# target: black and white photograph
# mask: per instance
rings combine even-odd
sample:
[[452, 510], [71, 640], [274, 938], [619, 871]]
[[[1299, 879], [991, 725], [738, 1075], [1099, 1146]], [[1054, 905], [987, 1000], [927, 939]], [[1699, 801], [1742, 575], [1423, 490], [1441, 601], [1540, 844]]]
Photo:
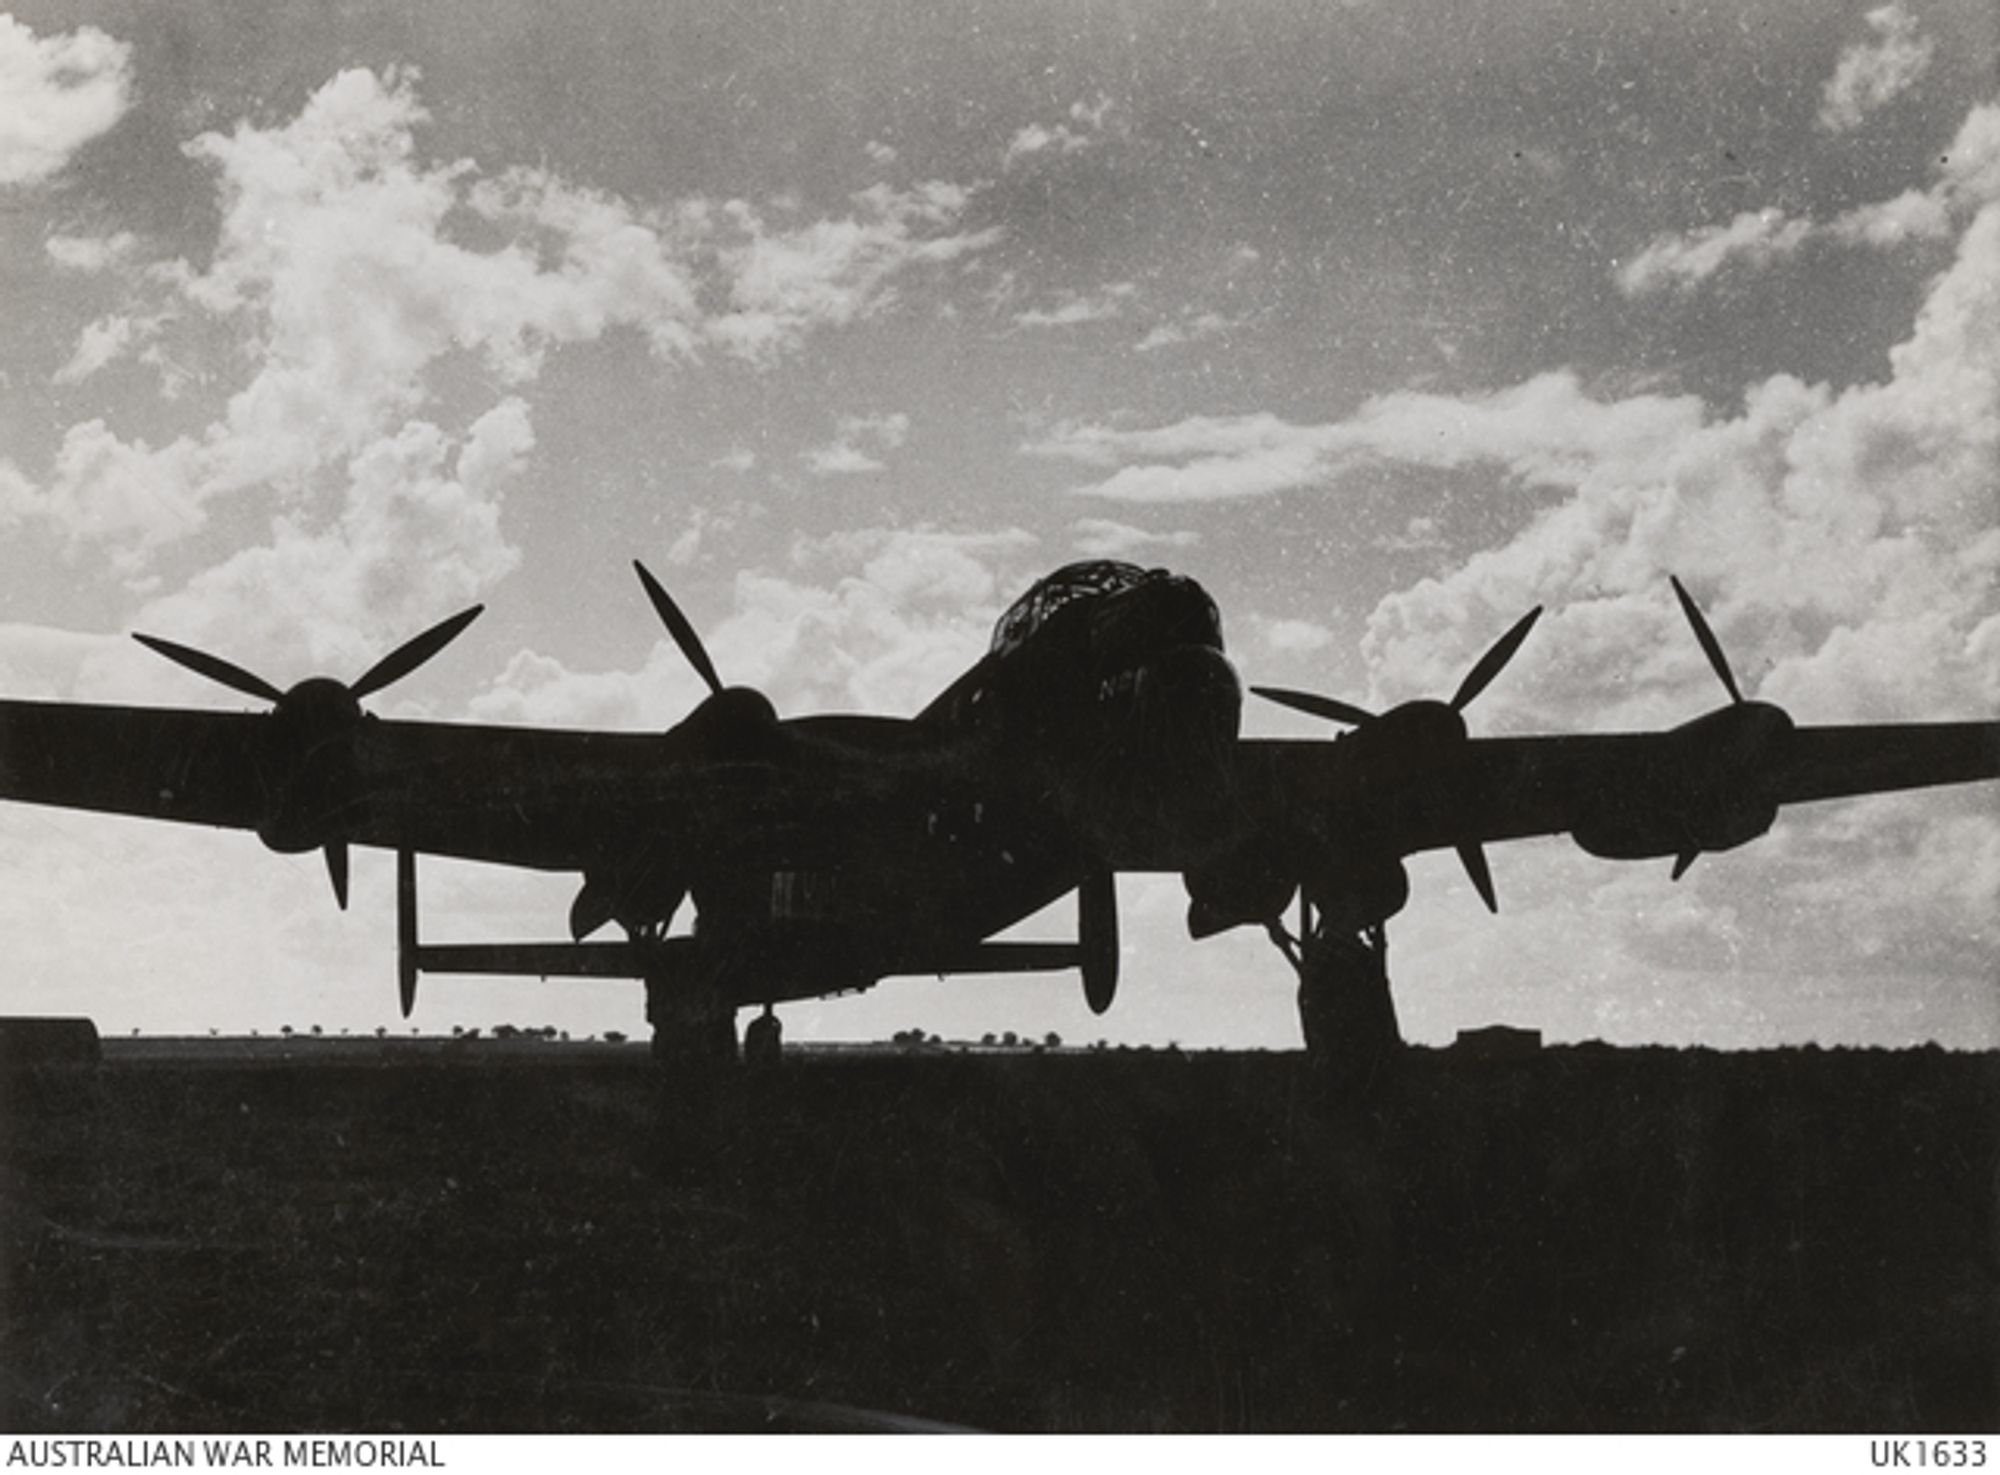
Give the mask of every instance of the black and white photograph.
[[1978, 1434], [2000, 1428], [2000, 15], [1988, 1], [971, 1], [21, 0], [0, 17], [0, 1427], [18, 1435], [887, 1433]]

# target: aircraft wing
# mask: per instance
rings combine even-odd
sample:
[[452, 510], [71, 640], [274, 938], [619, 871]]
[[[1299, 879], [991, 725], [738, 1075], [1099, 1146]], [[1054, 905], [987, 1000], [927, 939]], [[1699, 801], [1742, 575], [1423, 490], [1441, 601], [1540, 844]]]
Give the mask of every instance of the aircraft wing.
[[[697, 762], [667, 735], [551, 730], [367, 719], [352, 742], [352, 804], [341, 811], [343, 836], [355, 843], [547, 869], [576, 868], [648, 825], [699, 819], [701, 790], [714, 802], [742, 802], [745, 788], [771, 787], [772, 766]], [[0, 700], [0, 799], [226, 828], [259, 829], [279, 799], [280, 778], [267, 753], [268, 716], [247, 713]]]
[[1420, 770], [1375, 761], [1347, 742], [1246, 742], [1253, 790], [1271, 794], [1284, 813], [1326, 813], [1328, 830], [1354, 834], [1393, 854], [1568, 832], [1626, 845], [1640, 855], [1728, 848], [1730, 824], [1791, 804], [1871, 793], [2000, 778], [2000, 722], [1781, 728], [1750, 744], [1736, 744], [1728, 732], [1699, 722], [1667, 732], [1469, 739], [1451, 760]]
[[0, 798], [220, 827], [256, 828], [267, 800], [256, 767], [260, 717], [222, 712], [109, 707], [80, 704], [0, 701]]

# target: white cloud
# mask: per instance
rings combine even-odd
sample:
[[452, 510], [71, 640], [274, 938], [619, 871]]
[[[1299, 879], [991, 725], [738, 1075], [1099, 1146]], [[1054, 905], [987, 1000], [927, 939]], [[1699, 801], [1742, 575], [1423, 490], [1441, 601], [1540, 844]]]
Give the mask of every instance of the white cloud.
[[[395, 436], [436, 391], [440, 367], [469, 355], [509, 390], [535, 381], [549, 345], [592, 341], [621, 328], [640, 333], [659, 359], [683, 364], [710, 343], [756, 361], [793, 350], [813, 331], [883, 311], [906, 273], [959, 259], [997, 240], [998, 230], [956, 231], [972, 192], [936, 181], [899, 191], [882, 185], [854, 197], [854, 215], [771, 230], [749, 204], [648, 210], [533, 169], [481, 180], [468, 162], [426, 160], [418, 141], [427, 119], [413, 74], [348, 70], [329, 80], [289, 122], [202, 134], [186, 151], [213, 170], [222, 209], [217, 244], [205, 268], [170, 262], [133, 279], [155, 297], [87, 327], [58, 377], [74, 384], [141, 344], [175, 386], [193, 377], [156, 338], [170, 318], [186, 318], [187, 353], [213, 355], [218, 320], [239, 334], [228, 363], [252, 366], [218, 417], [161, 445], [123, 438], [101, 421], [72, 427], [44, 485], [7, 496], [0, 515], [46, 520], [76, 544], [105, 544], [120, 571], [136, 575], [162, 547], [201, 529], [219, 497], [272, 496], [291, 508], [339, 495], [348, 463]], [[99, 271], [132, 255], [131, 237], [52, 237], [45, 249], [66, 270]], [[460, 242], [470, 217], [480, 245]]]
[[1185, 315], [1180, 319], [1155, 325], [1135, 346], [1137, 351], [1146, 352], [1220, 336], [1244, 324], [1248, 320], [1213, 311], [1204, 311]]
[[519, 476], [535, 441], [525, 402], [509, 397], [482, 415], [458, 438], [427, 422], [413, 420], [352, 458], [338, 516], [325, 528], [281, 516], [266, 545], [249, 547], [145, 607], [137, 624], [265, 671], [278, 683], [318, 670], [352, 678], [399, 642], [481, 596], [520, 562], [520, 552], [504, 536], [499, 515], [506, 490]]
[[122, 643], [114, 636], [79, 633], [38, 626], [11, 624], [0, 625], [0, 688], [11, 700], [68, 700], [76, 694], [79, 673], [86, 664], [103, 659], [108, 652]]
[[1052, 150], [1059, 154], [1080, 152], [1089, 146], [1089, 138], [1059, 122], [1053, 128], [1038, 124], [1025, 125], [1011, 138], [1003, 159], [1003, 167], [1011, 167], [1025, 158]]
[[1070, 292], [1059, 294], [1055, 306], [1048, 308], [1023, 310], [1014, 314], [1013, 321], [1021, 327], [1034, 328], [1075, 326], [1118, 318], [1138, 292], [1137, 284], [1130, 282], [1120, 282], [1107, 285], [1092, 293]]
[[[1885, 722], [1987, 717], [2000, 705], [2000, 358], [2000, 202], [1975, 212], [1881, 380], [1837, 390], [1778, 376], [1746, 388], [1740, 413], [1699, 416], [1644, 466], [1624, 466], [1584, 448], [1568, 495], [1453, 572], [1390, 595], [1372, 613], [1364, 646], [1379, 703], [1449, 690], [1483, 649], [1531, 603], [1550, 611], [1505, 677], [1480, 698], [1477, 728], [1614, 729], [1668, 725], [1720, 704], [1724, 697], [1666, 587], [1677, 572], [1703, 605], [1748, 695], [1784, 704], [1800, 722]], [[1736, 938], [1731, 968], [1747, 991], [1763, 976], [1811, 985], [1858, 966], [1903, 976], [1922, 1022], [1882, 1027], [1892, 1037], [1982, 1038], [1992, 1019], [1975, 1020], [1955, 979], [1991, 973], [1991, 917], [2000, 886], [2000, 820], [1988, 789], [1790, 810], [1750, 859], [1705, 858], [1676, 897], [1656, 871], [1582, 871], [1567, 892], [1528, 908], [1533, 925], [1582, 935], [1598, 916], [1680, 908], [1667, 930], [1627, 927], [1603, 943], [1613, 977], [1648, 976], [1670, 955], [1690, 967], [1689, 935]], [[1786, 1005], [1787, 1031], [1810, 1038], [1811, 1022]]]
[[138, 239], [132, 232], [116, 232], [111, 235], [94, 237], [54, 234], [44, 241], [45, 252], [56, 265], [63, 269], [89, 275], [104, 272], [131, 259], [138, 249]]
[[8, 15], [0, 15], [0, 97], [7, 99], [0, 111], [0, 186], [37, 184], [56, 175], [83, 146], [113, 129], [131, 105], [130, 47], [90, 25], [43, 39]]
[[1253, 617], [1250, 623], [1261, 645], [1273, 653], [1286, 656], [1313, 654], [1331, 647], [1336, 637], [1331, 630], [1318, 623], [1295, 618], [1267, 618]]
[[1073, 546], [1083, 556], [1093, 558], [1129, 559], [1146, 555], [1154, 550], [1190, 548], [1200, 543], [1199, 535], [1191, 531], [1153, 532], [1118, 522], [1099, 518], [1082, 518], [1072, 524]]
[[878, 455], [899, 448], [907, 439], [910, 422], [907, 414], [893, 413], [879, 416], [844, 417], [838, 422], [836, 438], [831, 444], [808, 451], [801, 456], [815, 475], [835, 475], [877, 472], [887, 468]]
[[[920, 528], [904, 530], [865, 529], [795, 546], [789, 571], [745, 570], [734, 580], [731, 612], [701, 633], [724, 681], [763, 689], [783, 715], [846, 710], [908, 715], [918, 710], [984, 653], [989, 629], [1005, 603], [1027, 585], [1036, 539], [1019, 529], [965, 534]], [[661, 726], [682, 716], [706, 693], [677, 650], [662, 638], [643, 667], [632, 672], [573, 672], [547, 657], [525, 651], [472, 707], [480, 719], [607, 727]]]
[[1001, 227], [954, 232], [972, 199], [970, 191], [935, 180], [902, 192], [880, 184], [854, 196], [855, 216], [774, 230], [750, 204], [732, 200], [720, 214], [737, 239], [715, 248], [729, 282], [727, 301], [705, 325], [706, 336], [740, 357], [757, 363], [792, 349], [813, 328], [844, 325], [881, 313], [896, 302], [895, 280], [915, 268], [944, 265], [989, 248], [1003, 236]]
[[1346, 422], [1302, 427], [1268, 414], [1192, 418], [1146, 431], [1070, 424], [1023, 448], [1029, 452], [1118, 468], [1101, 481], [1075, 489], [1081, 494], [1134, 502], [1186, 502], [1245, 498], [1328, 485], [1358, 466], [1391, 462], [1450, 469], [1484, 461], [1503, 465], [1524, 484], [1568, 487], [1587, 477], [1641, 472], [1667, 451], [1703, 413], [1697, 400], [1644, 395], [1608, 405], [1586, 394], [1572, 373], [1553, 372], [1483, 397], [1465, 399], [1401, 391], [1372, 399]]
[[1813, 233], [1812, 225], [1774, 207], [1740, 213], [1726, 226], [1704, 227], [1678, 235], [1662, 235], [1619, 269], [1618, 284], [1628, 295], [1638, 295], [1668, 285], [1690, 286], [1712, 277], [1727, 261], [1741, 260], [1757, 266], [1793, 254]]
[[1620, 290], [1634, 296], [1671, 287], [1691, 290], [1730, 265], [1764, 266], [1795, 255], [1810, 242], [1828, 239], [1844, 244], [1888, 249], [1913, 239], [1938, 240], [1949, 238], [1956, 224], [1987, 202], [2000, 199], [2000, 103], [1974, 107], [1938, 164], [1927, 188], [1907, 190], [1888, 200], [1855, 207], [1824, 223], [1798, 218], [1776, 208], [1743, 212], [1728, 224], [1660, 236], [1616, 270]]
[[69, 360], [53, 374], [54, 383], [66, 385], [80, 383], [124, 353], [139, 338], [138, 323], [129, 315], [113, 314], [96, 320], [85, 327]]
[[1113, 107], [1112, 99], [1101, 95], [1089, 105], [1079, 101], [1069, 108], [1066, 120], [1050, 125], [1031, 123], [1023, 126], [1011, 138], [1003, 158], [1003, 168], [1010, 168], [1038, 155], [1061, 157], [1081, 153], [1095, 144]]
[[1823, 130], [1838, 133], [1857, 129], [1868, 117], [1907, 91], [1928, 69], [1935, 51], [1935, 41], [1929, 36], [1919, 36], [1917, 19], [1905, 9], [1900, 0], [1867, 13], [1866, 20], [1874, 35], [1871, 40], [1848, 47], [1840, 58], [1834, 75], [1825, 86], [1818, 122]]

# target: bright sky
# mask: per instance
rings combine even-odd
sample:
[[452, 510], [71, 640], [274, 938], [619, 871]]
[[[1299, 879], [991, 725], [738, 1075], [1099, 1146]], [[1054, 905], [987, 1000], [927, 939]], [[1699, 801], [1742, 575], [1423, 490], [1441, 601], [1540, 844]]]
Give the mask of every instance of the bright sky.
[[[1475, 733], [1672, 725], [1723, 701], [1666, 584], [1676, 571], [1703, 602], [1747, 690], [1812, 723], [2000, 716], [2000, 17], [1988, 2], [1858, 4], [1033, 4], [133, 4], [26, 5], [0, 33], [0, 694], [169, 705], [243, 705], [125, 638], [140, 629], [217, 652], [283, 685], [318, 670], [352, 677], [405, 637], [476, 600], [490, 610], [448, 653], [375, 703], [386, 714], [662, 729], [699, 696], [627, 567], [645, 557], [700, 625], [727, 680], [762, 685], [782, 710], [914, 711], [982, 649], [994, 615], [1038, 573], [1086, 553], [1170, 564], [1210, 587], [1245, 678], [1378, 702], [1449, 691], [1481, 650], [1533, 603], [1550, 612], [1472, 715]], [[2000, 785], [1794, 810], [1770, 837], [1668, 880], [1669, 864], [1613, 865], [1556, 840], [1495, 848], [1503, 917], [1488, 919], [1449, 855], [1414, 865], [1417, 898], [1391, 931], [1405, 1033], [1432, 1042], [1494, 1019], [1613, 1042], [2000, 1044]], [[392, 862], [357, 855], [352, 912], [336, 913], [317, 857], [273, 857], [252, 838], [0, 805], [0, 1008], [93, 1013], [107, 1029], [369, 1028], [394, 1021]], [[1260, 937], [1187, 942], [1178, 880], [1126, 878], [1126, 985], [1111, 1016], [1089, 1017], [1073, 977], [906, 984], [790, 1011], [793, 1037], [934, 1031], [1277, 1046], [1297, 1039], [1289, 970]], [[415, 1023], [638, 1029], [637, 987], [429, 980]], [[424, 925], [436, 937], [560, 937], [573, 884], [433, 862]], [[1253, 733], [1324, 731], [1259, 703]]]

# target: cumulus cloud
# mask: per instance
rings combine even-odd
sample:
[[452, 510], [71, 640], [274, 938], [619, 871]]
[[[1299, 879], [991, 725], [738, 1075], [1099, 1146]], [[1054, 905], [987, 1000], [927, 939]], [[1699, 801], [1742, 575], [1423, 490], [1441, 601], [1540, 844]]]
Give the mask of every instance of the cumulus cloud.
[[1886, 249], [1914, 239], [1943, 240], [1984, 203], [2000, 197], [2000, 103], [1974, 108], [1937, 164], [1930, 184], [1886, 200], [1858, 206], [1824, 222], [1802, 219], [1776, 208], [1743, 212], [1728, 224], [1659, 236], [1618, 268], [1616, 279], [1621, 290], [1632, 297], [1668, 288], [1690, 289], [1710, 280], [1726, 266], [1762, 267], [1792, 257], [1811, 242], [1824, 241]]
[[[1371, 615], [1364, 647], [1380, 703], [1450, 689], [1486, 645], [1530, 604], [1547, 603], [1550, 612], [1504, 678], [1480, 698], [1479, 728], [1612, 729], [1672, 725], [1724, 699], [1666, 586], [1677, 572], [1700, 599], [1748, 695], [1784, 705], [1802, 722], [1886, 722], [1991, 716], [2000, 699], [2000, 369], [2000, 200], [1973, 213], [1882, 378], [1838, 389], [1781, 375], [1747, 387], [1737, 413], [1697, 415], [1646, 467], [1619, 467], [1592, 450], [1579, 457], [1567, 495], [1452, 572], [1385, 597]], [[1746, 990], [1760, 977], [1808, 982], [1860, 968], [1897, 973], [1924, 1000], [1909, 1024], [1880, 1023], [1883, 1038], [1985, 1038], [1992, 1002], [1970, 1003], [1953, 979], [1991, 975], [1991, 917], [2000, 886], [2000, 821], [1988, 794], [1907, 795], [1791, 811], [1742, 868], [1732, 857], [1704, 861], [1683, 884], [1681, 931], [1735, 936]], [[1661, 878], [1650, 871], [1630, 880], [1580, 872], [1573, 898], [1551, 898], [1536, 924], [1588, 927], [1590, 914], [1629, 914], [1641, 890], [1659, 910]], [[1700, 966], [1686, 939], [1625, 930], [1605, 944], [1619, 976], [1642, 976], [1668, 956]], [[1810, 1015], [1771, 993], [1794, 1037], [1811, 1037]]]
[[[536, 381], [549, 347], [635, 331], [663, 362], [684, 365], [711, 347], [758, 362], [795, 349], [811, 332], [885, 310], [905, 273], [960, 259], [997, 239], [997, 230], [958, 231], [972, 193], [943, 183], [863, 191], [849, 216], [771, 229], [750, 204], [692, 201], [654, 210], [537, 170], [515, 169], [486, 180], [466, 161], [427, 159], [419, 143], [428, 118], [413, 74], [352, 69], [330, 79], [290, 121], [202, 134], [185, 151], [213, 172], [221, 211], [216, 246], [207, 264], [160, 263], [132, 278], [151, 297], [84, 329], [58, 381], [76, 384], [136, 347], [183, 379], [161, 338], [164, 325], [182, 319], [189, 353], [213, 352], [215, 324], [232, 329], [249, 372], [212, 421], [161, 444], [121, 436], [102, 420], [71, 427], [46, 478], [0, 499], [0, 517], [41, 519], [71, 542], [105, 547], [119, 571], [136, 576], [162, 548], [201, 529], [220, 498], [270, 497], [293, 509], [341, 497], [350, 466], [424, 410], [445, 364], [469, 358], [510, 394]], [[51, 237], [45, 248], [58, 267], [85, 273], [129, 262], [137, 243], [120, 235]]]
[[415, 419], [352, 458], [338, 516], [324, 528], [298, 518], [279, 517], [268, 543], [247, 548], [144, 607], [135, 624], [283, 675], [327, 671], [351, 677], [409, 636], [479, 597], [520, 562], [521, 552], [504, 535], [500, 515], [506, 489], [519, 478], [535, 440], [526, 405], [519, 398], [507, 398], [480, 416], [459, 437]]
[[[1662, 591], [1669, 570], [1709, 593], [1711, 620], [1758, 650], [1765, 689], [1776, 698], [1858, 718], [1918, 710], [1989, 710], [2000, 697], [2000, 673], [1975, 658], [1980, 633], [1995, 616], [2000, 535], [1992, 495], [2000, 476], [2000, 202], [1984, 207], [1961, 235], [1954, 264], [1935, 281], [1909, 338], [1892, 350], [1888, 377], [1839, 391], [1781, 375], [1748, 388], [1740, 415], [1714, 417], [1690, 401], [1645, 401], [1640, 415], [1660, 432], [1642, 457], [1612, 438], [1539, 448], [1531, 465], [1496, 436], [1487, 445], [1507, 472], [1542, 477], [1550, 464], [1567, 466], [1568, 499], [1544, 511], [1511, 543], [1478, 556], [1456, 574], [1384, 602], [1370, 628], [1375, 664], [1427, 686], [1527, 604], [1550, 599], [1560, 606], [1537, 638], [1571, 664], [1534, 698], [1568, 717], [1602, 704], [1604, 689], [1625, 690], [1635, 718], [1655, 720], [1707, 681]], [[1627, 664], [1633, 651], [1672, 650], [1670, 663], [1622, 670], [1608, 689], [1586, 653], [1598, 649]], [[1641, 400], [1599, 405], [1600, 424], [1618, 424]], [[1674, 702], [1644, 702], [1670, 679]], [[1576, 707], [1557, 694], [1574, 683]]]
[[802, 458], [814, 474], [823, 476], [868, 473], [886, 469], [886, 463], [879, 459], [880, 454], [899, 448], [907, 439], [910, 422], [907, 414], [894, 413], [874, 416], [844, 417], [838, 422], [836, 438], [831, 444], [806, 451]]
[[[744, 570], [734, 579], [730, 611], [703, 629], [703, 639], [725, 680], [765, 690], [783, 714], [849, 710], [911, 715], [980, 657], [999, 611], [1028, 584], [1037, 540], [1019, 528], [969, 534], [917, 528], [859, 530], [795, 544], [787, 567]], [[472, 706], [483, 719], [611, 728], [661, 726], [678, 719], [706, 694], [672, 643], [660, 641], [642, 668], [621, 672], [577, 672], [546, 656], [524, 651]]]
[[1921, 77], [1932, 61], [1936, 45], [1932, 37], [1920, 36], [1917, 18], [1898, 1], [1868, 12], [1866, 21], [1874, 37], [1845, 50], [1824, 90], [1818, 123], [1823, 130], [1838, 133], [1857, 129], [1870, 115], [1896, 99]]
[[1001, 239], [1003, 228], [957, 229], [973, 198], [970, 190], [935, 180], [904, 191], [880, 184], [853, 196], [854, 215], [787, 228], [773, 228], [753, 206], [741, 201], [730, 201], [718, 214], [733, 236], [714, 249], [729, 283], [726, 302], [705, 325], [705, 335], [740, 357], [757, 363], [795, 348], [807, 332], [819, 327], [847, 325], [884, 311], [896, 302], [895, 280], [913, 269], [947, 265], [986, 249]]
[[37, 184], [58, 174], [82, 147], [114, 128], [131, 105], [131, 47], [90, 26], [43, 38], [9, 16], [0, 15], [0, 95], [8, 100], [0, 110], [0, 186]]

